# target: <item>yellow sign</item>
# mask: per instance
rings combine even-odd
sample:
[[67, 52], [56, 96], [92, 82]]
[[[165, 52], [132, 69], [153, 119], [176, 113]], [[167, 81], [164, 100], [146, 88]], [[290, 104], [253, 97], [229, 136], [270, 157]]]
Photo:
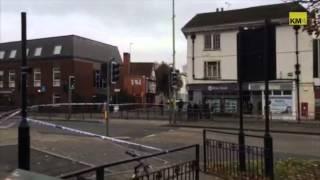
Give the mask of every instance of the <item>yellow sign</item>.
[[307, 12], [289, 12], [289, 25], [307, 25], [308, 20], [307, 19]]

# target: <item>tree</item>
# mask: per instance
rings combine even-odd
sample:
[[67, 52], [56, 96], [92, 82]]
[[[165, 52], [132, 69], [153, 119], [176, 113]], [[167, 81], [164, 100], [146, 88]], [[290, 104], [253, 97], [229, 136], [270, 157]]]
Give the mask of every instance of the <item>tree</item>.
[[[163, 93], [166, 97], [169, 97], [169, 92], [174, 90], [172, 88], [170, 85], [170, 73], [172, 69], [169, 65], [163, 62], [162, 62], [156, 70], [156, 78], [157, 94]], [[178, 76], [177, 90], [179, 90], [183, 85], [183, 83], [181, 79], [181, 76]]]

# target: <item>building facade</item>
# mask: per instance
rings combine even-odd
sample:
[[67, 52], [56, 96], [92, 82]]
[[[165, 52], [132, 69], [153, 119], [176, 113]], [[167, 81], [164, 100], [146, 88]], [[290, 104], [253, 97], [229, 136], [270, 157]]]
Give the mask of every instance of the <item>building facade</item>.
[[[121, 63], [121, 58], [117, 47], [74, 35], [37, 39], [27, 41], [27, 54], [28, 66], [31, 67], [31, 71], [28, 75], [27, 83], [28, 101], [28, 105], [39, 104], [45, 104], [71, 102], [90, 102], [102, 100], [106, 94], [106, 86], [105, 79], [102, 72], [107, 70], [101, 68], [104, 63], [113, 58], [117, 61]], [[9, 42], [0, 44], [0, 104], [3, 106], [18, 106], [20, 103], [20, 76], [21, 54], [20, 42]], [[70, 88], [70, 79], [74, 79], [74, 88]]]
[[[248, 29], [263, 27], [265, 19], [270, 19], [272, 24], [275, 24], [274, 31], [274, 42], [275, 66], [272, 70], [276, 77], [274, 80], [270, 81], [270, 97], [271, 103], [270, 107], [273, 118], [282, 119], [296, 119], [297, 107], [300, 107], [302, 118], [308, 119], [312, 119], [316, 116], [315, 90], [319, 84], [319, 58], [317, 55], [319, 51], [318, 40], [316, 40], [305, 31], [300, 30], [298, 35], [299, 59], [301, 67], [300, 84], [300, 105], [297, 104], [297, 96], [295, 79], [296, 49], [295, 32], [292, 26], [287, 25], [289, 21], [288, 16], [290, 11], [307, 11], [297, 3], [284, 3], [279, 4], [263, 6], [234, 10], [199, 14], [194, 17], [184, 26], [182, 30], [187, 40], [188, 88], [189, 101], [196, 103], [206, 103], [210, 104], [211, 110], [218, 113], [238, 113], [238, 107], [237, 62], [237, 35], [239, 31], [239, 27], [245, 27]], [[246, 113], [261, 115], [264, 111], [264, 84], [261, 80], [245, 83], [244, 90], [244, 108]], [[255, 76], [262, 76], [255, 65], [262, 57], [256, 56], [251, 63], [246, 66], [245, 71], [257, 71]], [[263, 52], [263, 49], [254, 49], [258, 44], [253, 44], [252, 50]]]
[[125, 93], [134, 98], [134, 102], [139, 103], [154, 103], [155, 101], [156, 89], [156, 80], [155, 71], [156, 65], [155, 63], [139, 62], [131, 62], [130, 55], [129, 53], [124, 53], [123, 58], [123, 63], [121, 69], [121, 75], [120, 75], [122, 79], [121, 91], [127, 92]]

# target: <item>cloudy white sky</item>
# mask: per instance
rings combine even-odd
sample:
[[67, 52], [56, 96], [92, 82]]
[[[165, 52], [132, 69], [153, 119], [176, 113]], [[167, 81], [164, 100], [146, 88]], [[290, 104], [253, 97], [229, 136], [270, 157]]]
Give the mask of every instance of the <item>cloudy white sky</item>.
[[[129, 51], [130, 43], [132, 43], [132, 61], [160, 61], [172, 62], [172, 26], [171, 22], [172, 10], [172, 0], [0, 0], [0, 42], [14, 41], [20, 39], [20, 11], [27, 11], [28, 27], [28, 39], [63, 35], [74, 34], [117, 46], [121, 53]], [[176, 39], [177, 65], [179, 68], [186, 63], [186, 41], [181, 31], [182, 26], [197, 13], [209, 12], [222, 7], [226, 10], [266, 4], [279, 3], [283, 1], [279, 0], [180, 0], [176, 0]]]

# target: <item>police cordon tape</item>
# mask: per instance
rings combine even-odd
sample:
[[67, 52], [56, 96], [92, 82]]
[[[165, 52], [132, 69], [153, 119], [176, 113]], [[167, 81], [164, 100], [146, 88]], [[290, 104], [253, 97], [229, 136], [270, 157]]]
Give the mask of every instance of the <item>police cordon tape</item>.
[[154, 151], [167, 152], [167, 150], [162, 149], [150, 146], [140, 144], [122, 140], [115, 138], [110, 137], [92, 133], [76, 129], [67, 127], [64, 126], [51, 123], [45, 122], [38, 120], [30, 118], [27, 118], [28, 121], [37, 124], [47, 126], [68, 131], [75, 133], [99, 138], [104, 140], [108, 140], [115, 143], [129, 145], [134, 146], [138, 148], [140, 148], [140, 150], [145, 149], [153, 150]]
[[[102, 105], [100, 106], [107, 104], [105, 103], [56, 103], [54, 104], [49, 104], [35, 105], [27, 107], [29, 108], [33, 109], [31, 108], [44, 107], [49, 107], [66, 106], [76, 106], [93, 105]], [[123, 103], [121, 104], [109, 104], [109, 106], [128, 106], [135, 105], [146, 106], [150, 105], [155, 106], [163, 106], [164, 104], [147, 103]]]

